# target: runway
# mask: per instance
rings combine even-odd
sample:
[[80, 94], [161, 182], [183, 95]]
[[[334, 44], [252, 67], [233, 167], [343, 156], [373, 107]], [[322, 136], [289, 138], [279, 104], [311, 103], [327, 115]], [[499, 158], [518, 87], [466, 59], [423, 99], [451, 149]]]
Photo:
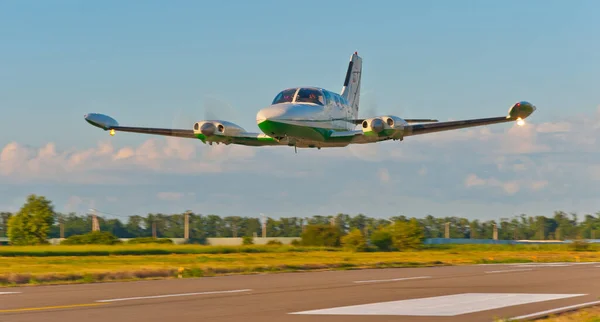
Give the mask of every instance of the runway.
[[521, 318], [534, 317], [542, 312], [575, 305], [600, 303], [600, 263], [565, 263], [539, 264], [482, 265], [466, 266], [338, 271], [231, 276], [191, 279], [9, 288], [0, 288], [0, 320], [4, 322], [19, 321], [84, 321], [88, 322], [155, 321], [189, 322], [206, 321], [297, 321], [493, 321], [497, 318]]

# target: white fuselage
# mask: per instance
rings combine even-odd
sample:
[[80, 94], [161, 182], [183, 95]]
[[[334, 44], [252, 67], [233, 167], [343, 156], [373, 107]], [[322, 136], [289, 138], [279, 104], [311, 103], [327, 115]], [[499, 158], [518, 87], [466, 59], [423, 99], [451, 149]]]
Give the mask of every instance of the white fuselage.
[[[264, 122], [274, 122], [281, 126], [277, 127], [284, 129], [285, 125], [306, 127], [310, 128], [345, 131], [353, 129], [356, 126], [350, 121], [356, 116], [352, 114], [351, 108], [343, 98], [339, 94], [330, 92], [319, 88], [300, 88], [295, 91], [294, 95], [281, 102], [277, 101], [277, 96], [272, 105], [262, 109], [257, 113], [256, 120], [259, 127], [266, 135], [277, 135], [282, 133], [274, 133], [265, 129]], [[303, 102], [299, 97], [299, 92], [304, 89], [315, 91], [320, 95], [320, 99], [316, 103], [312, 102]]]

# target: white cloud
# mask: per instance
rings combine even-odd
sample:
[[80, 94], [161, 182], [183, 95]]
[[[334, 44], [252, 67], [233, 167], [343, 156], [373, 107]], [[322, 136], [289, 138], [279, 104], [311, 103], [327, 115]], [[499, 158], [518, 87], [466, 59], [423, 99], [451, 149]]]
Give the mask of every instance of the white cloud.
[[475, 174], [471, 173], [465, 178], [464, 183], [465, 187], [469, 188], [478, 187], [492, 187], [499, 188], [508, 195], [512, 195], [520, 191], [522, 187], [528, 187], [532, 191], [537, 191], [546, 188], [548, 184], [548, 180], [532, 180], [524, 178], [520, 179], [506, 180], [501, 180], [497, 178], [493, 177], [486, 179], [480, 177]]
[[563, 121], [562, 122], [552, 123], [543, 123], [537, 126], [536, 131], [540, 133], [550, 133], [565, 132], [569, 132], [571, 129], [571, 124], [567, 122]]
[[596, 164], [589, 167], [589, 171], [590, 177], [594, 180], [600, 180], [600, 164]]
[[509, 181], [503, 182], [495, 178], [483, 179], [474, 174], [470, 174], [465, 181], [465, 184], [467, 187], [482, 186], [499, 187], [506, 193], [510, 195], [514, 194], [520, 190], [520, 186], [518, 182], [514, 181]]
[[[64, 211], [68, 213], [70, 212], [81, 213], [89, 213], [90, 209], [94, 209], [97, 204], [95, 198], [91, 197], [87, 197], [76, 195], [71, 195], [66, 202], [64, 206]], [[62, 209], [57, 209], [55, 210], [59, 211]]]
[[384, 168], [380, 168], [378, 172], [378, 175], [380, 182], [385, 183], [389, 182], [391, 178], [390, 179], [390, 175], [388, 169]]
[[531, 182], [530, 187], [531, 189], [536, 191], [539, 190], [543, 189], [548, 186], [548, 181], [546, 180], [539, 180], [541, 181], [537, 181]]
[[517, 193], [520, 189], [520, 187], [518, 183], [514, 181], [510, 181], [510, 182], [501, 183], [501, 186], [505, 192], [511, 195]]
[[486, 181], [478, 177], [477, 175], [473, 174], [469, 174], [465, 180], [465, 185], [466, 187], [481, 186], [486, 184]]
[[178, 201], [184, 198], [185, 196], [185, 194], [180, 192], [159, 192], [157, 195], [157, 196], [160, 200], [171, 201]]
[[[122, 183], [125, 179], [115, 174], [111, 175], [110, 170], [117, 170], [140, 171], [144, 170], [159, 171], [163, 173], [198, 173], [232, 171], [239, 171], [238, 165], [254, 158], [256, 152], [249, 147], [216, 145], [210, 146], [195, 142], [184, 142], [185, 139], [162, 138], [156, 139], [152, 138], [145, 141], [138, 147], [128, 146], [116, 149], [111, 142], [99, 142], [97, 146], [83, 150], [58, 150], [55, 144], [51, 142], [37, 149], [14, 142], [9, 143], [0, 150], [0, 176], [6, 177], [13, 182], [48, 181], [78, 183]], [[101, 175], [96, 172], [103, 170], [110, 173]], [[202, 146], [202, 153], [198, 153], [197, 146]]]

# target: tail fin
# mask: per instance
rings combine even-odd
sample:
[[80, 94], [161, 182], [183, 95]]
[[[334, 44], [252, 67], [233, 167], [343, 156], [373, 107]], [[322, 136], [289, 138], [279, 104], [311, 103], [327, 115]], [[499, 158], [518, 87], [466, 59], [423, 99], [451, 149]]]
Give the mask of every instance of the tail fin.
[[358, 115], [360, 92], [360, 88], [362, 68], [362, 58], [358, 56], [356, 51], [351, 57], [343, 87], [341, 92], [341, 96], [345, 98], [348, 102], [351, 107], [351, 115], [353, 119], [357, 119]]

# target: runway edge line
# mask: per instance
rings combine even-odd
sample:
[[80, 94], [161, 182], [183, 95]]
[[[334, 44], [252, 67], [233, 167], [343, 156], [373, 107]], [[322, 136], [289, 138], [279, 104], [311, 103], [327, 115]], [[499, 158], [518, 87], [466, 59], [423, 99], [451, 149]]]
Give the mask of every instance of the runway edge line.
[[554, 309], [543, 311], [533, 313], [516, 317], [509, 318], [508, 321], [512, 321], [525, 320], [536, 318], [537, 319], [546, 317], [554, 313], [563, 313], [577, 309], [582, 308], [593, 306], [600, 304], [600, 301], [595, 301], [591, 302], [588, 302]]

